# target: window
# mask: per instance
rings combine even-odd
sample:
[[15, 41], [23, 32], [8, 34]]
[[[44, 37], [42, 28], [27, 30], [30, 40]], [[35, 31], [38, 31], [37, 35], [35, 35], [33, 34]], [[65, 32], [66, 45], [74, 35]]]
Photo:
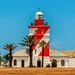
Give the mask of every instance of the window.
[[38, 15], [39, 19], [42, 20], [43, 20], [43, 15]]
[[61, 60], [61, 66], [65, 66], [65, 61], [63, 60]]
[[35, 35], [37, 32], [37, 30], [35, 30]]
[[17, 60], [15, 58], [14, 62], [14, 66], [18, 65], [17, 64]]
[[35, 55], [36, 53], [36, 48], [35, 50]]
[[42, 30], [42, 34], [44, 34], [44, 30]]

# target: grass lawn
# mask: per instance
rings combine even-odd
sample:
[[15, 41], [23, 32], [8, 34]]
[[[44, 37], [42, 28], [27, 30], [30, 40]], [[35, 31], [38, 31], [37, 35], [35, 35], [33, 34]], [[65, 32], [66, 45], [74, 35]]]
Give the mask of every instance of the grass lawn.
[[75, 75], [75, 68], [5, 68], [7, 67], [3, 68], [5, 67], [0, 67], [0, 75]]

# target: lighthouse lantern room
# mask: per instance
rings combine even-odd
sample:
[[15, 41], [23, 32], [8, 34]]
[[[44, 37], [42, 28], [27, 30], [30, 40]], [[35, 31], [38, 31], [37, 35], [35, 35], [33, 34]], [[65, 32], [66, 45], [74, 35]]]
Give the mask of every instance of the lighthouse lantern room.
[[[42, 53], [42, 49], [43, 48], [39, 47], [39, 42], [41, 42], [43, 40], [47, 41], [46, 42], [46, 46], [44, 48], [44, 68], [49, 62], [50, 64], [50, 57], [49, 59], [50, 51], [50, 41], [49, 40], [50, 36], [49, 32], [50, 26], [49, 27], [47, 22], [44, 22], [44, 15], [40, 10], [35, 14], [35, 18], [33, 23], [31, 23], [31, 25], [29, 27], [30, 32], [29, 35], [32, 35], [36, 37], [36, 40], [40, 41], [35, 45], [34, 44], [33, 51], [33, 65], [37, 66], [38, 68], [40, 66], [41, 67]], [[39, 62], [38, 63], [38, 61], [39, 61]]]

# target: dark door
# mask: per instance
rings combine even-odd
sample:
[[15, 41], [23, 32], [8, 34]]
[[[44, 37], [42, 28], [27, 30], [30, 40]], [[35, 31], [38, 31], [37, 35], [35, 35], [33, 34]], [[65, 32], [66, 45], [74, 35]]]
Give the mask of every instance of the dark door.
[[24, 60], [21, 60], [21, 67], [24, 67]]
[[38, 60], [37, 63], [37, 67], [41, 67], [41, 60]]

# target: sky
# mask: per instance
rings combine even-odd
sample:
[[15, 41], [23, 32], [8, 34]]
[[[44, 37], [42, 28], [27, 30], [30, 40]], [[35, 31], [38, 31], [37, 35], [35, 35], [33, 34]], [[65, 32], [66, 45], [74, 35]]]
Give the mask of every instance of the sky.
[[20, 49], [21, 48], [25, 48], [17, 44], [20, 43], [23, 38], [24, 37], [29, 34], [29, 30], [28, 27], [30, 24], [30, 23], [34, 21], [35, 14], [38, 10], [39, 7], [41, 11], [44, 15], [45, 19], [45, 21], [49, 23], [48, 24], [50, 27], [50, 48], [56, 48], [54, 49], [64, 50], [68, 49], [73, 50], [75, 49], [75, 0], [0, 0], [0, 49], [1, 55], [3, 55], [9, 52], [3, 49], [3, 48], [5, 44], [8, 44], [13, 43], [19, 46], [13, 51], [16, 51]]

